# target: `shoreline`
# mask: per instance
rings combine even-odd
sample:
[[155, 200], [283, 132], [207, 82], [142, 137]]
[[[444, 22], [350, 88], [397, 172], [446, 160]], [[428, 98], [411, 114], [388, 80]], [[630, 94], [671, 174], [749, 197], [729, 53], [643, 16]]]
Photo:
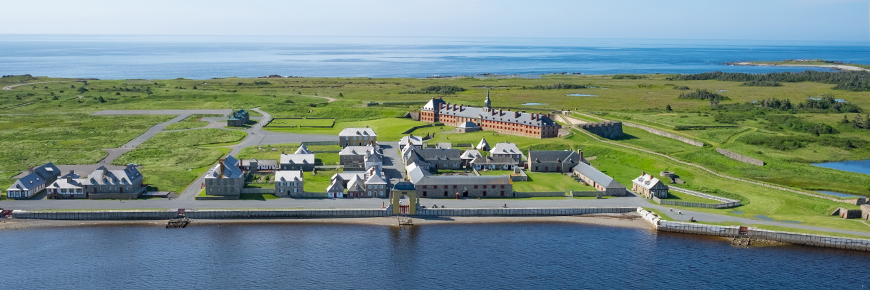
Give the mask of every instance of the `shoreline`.
[[859, 67], [846, 64], [819, 65], [807, 64], [776, 64], [748, 62], [729, 62], [724, 65], [737, 66], [764, 66], [795, 67], [808, 67], [825, 68], [829, 68], [840, 71], [870, 71], [870, 69], [866, 69]]
[[[471, 224], [506, 223], [572, 223], [602, 226], [651, 229], [649, 225], [639, 214], [588, 214], [590, 215], [566, 216], [512, 217], [444, 217], [424, 218], [410, 217], [414, 226], [425, 225]], [[351, 225], [400, 226], [397, 217], [369, 217], [367, 218], [325, 218], [303, 219], [193, 219], [187, 227], [226, 225], [282, 225], [305, 224], [340, 224]], [[0, 223], [0, 231], [7, 230], [18, 230], [87, 227], [116, 226], [137, 226], [164, 227], [169, 220], [135, 220], [113, 221], [89, 220], [41, 220], [19, 219], [3, 219]]]

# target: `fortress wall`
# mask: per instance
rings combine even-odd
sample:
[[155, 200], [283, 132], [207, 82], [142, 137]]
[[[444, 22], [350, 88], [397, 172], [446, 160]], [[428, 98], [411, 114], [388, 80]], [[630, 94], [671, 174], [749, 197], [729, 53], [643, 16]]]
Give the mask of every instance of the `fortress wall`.
[[766, 164], [763, 161], [746, 156], [726, 150], [725, 149], [717, 148], [716, 151], [721, 154], [732, 159], [742, 162], [758, 166], [763, 166]]

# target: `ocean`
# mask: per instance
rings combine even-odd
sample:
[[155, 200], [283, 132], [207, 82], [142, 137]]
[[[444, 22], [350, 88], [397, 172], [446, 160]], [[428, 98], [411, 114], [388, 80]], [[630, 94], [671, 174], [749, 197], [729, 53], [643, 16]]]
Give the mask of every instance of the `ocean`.
[[659, 233], [646, 229], [610, 227], [564, 223], [506, 223], [502, 224], [470, 224], [426, 225], [409, 228], [366, 225], [319, 224], [198, 226], [179, 229], [133, 226], [11, 230], [0, 233], [4, 271], [0, 284], [8, 289], [64, 288], [69, 289], [253, 289], [677, 289], [859, 289], [870, 286], [866, 278], [870, 272], [867, 263], [870, 253], [795, 246], [748, 248], [734, 248], [725, 240], [690, 235]]
[[840, 42], [698, 40], [597, 39], [495, 38], [339, 37], [243, 36], [181, 36], [53, 35], [0, 35], [0, 74], [31, 74], [37, 76], [113, 79], [171, 79], [175, 78], [206, 79], [220, 77], [254, 77], [270, 75], [318, 77], [421, 77], [487, 74], [534, 76], [553, 73], [614, 74], [693, 73], [716, 71], [761, 73], [777, 71], [802, 71], [808, 68], [727, 66], [722, 63], [749, 60], [823, 59], [870, 65], [870, 42]]

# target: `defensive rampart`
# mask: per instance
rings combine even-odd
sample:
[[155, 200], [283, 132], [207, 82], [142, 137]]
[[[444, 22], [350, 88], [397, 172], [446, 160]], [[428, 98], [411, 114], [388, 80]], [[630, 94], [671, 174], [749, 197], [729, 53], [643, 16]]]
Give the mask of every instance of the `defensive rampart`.
[[766, 163], [761, 160], [756, 159], [736, 153], [724, 149], [718, 148], [717, 147], [716, 151], [721, 154], [725, 156], [734, 160], [754, 165], [759, 166], [764, 166], [765, 164]]
[[657, 230], [661, 231], [715, 236], [732, 238], [741, 235], [755, 239], [781, 242], [802, 245], [854, 250], [870, 251], [870, 239], [849, 238], [820, 235], [764, 230], [750, 227], [742, 227], [745, 231], [741, 233], [741, 226], [724, 226], [661, 220], [661, 218], [655, 214], [641, 208], [637, 208], [638, 213]]
[[622, 207], [614, 207], [610, 208], [498, 208], [494, 209], [486, 208], [455, 208], [447, 209], [443, 208], [435, 209], [423, 208], [417, 212], [419, 216], [567, 216], [589, 214], [612, 213], [628, 213], [636, 211], [636, 208]]
[[646, 131], [653, 134], [669, 138], [676, 140], [695, 146], [699, 147], [703, 147], [704, 143], [702, 142], [691, 140], [687, 138], [670, 133], [660, 130], [640, 125], [626, 122], [625, 121], [624, 125], [630, 127], [638, 128]]
[[603, 121], [605, 122], [589, 123], [578, 124], [580, 128], [607, 139], [617, 139], [623, 136], [622, 122], [615, 121]]

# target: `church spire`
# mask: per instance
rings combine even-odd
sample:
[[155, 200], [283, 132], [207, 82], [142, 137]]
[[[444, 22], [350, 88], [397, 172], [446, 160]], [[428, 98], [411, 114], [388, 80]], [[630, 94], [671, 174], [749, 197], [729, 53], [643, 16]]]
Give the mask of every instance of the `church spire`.
[[484, 103], [484, 107], [488, 109], [491, 109], [491, 101], [489, 95], [489, 90], [487, 90], [486, 99]]

